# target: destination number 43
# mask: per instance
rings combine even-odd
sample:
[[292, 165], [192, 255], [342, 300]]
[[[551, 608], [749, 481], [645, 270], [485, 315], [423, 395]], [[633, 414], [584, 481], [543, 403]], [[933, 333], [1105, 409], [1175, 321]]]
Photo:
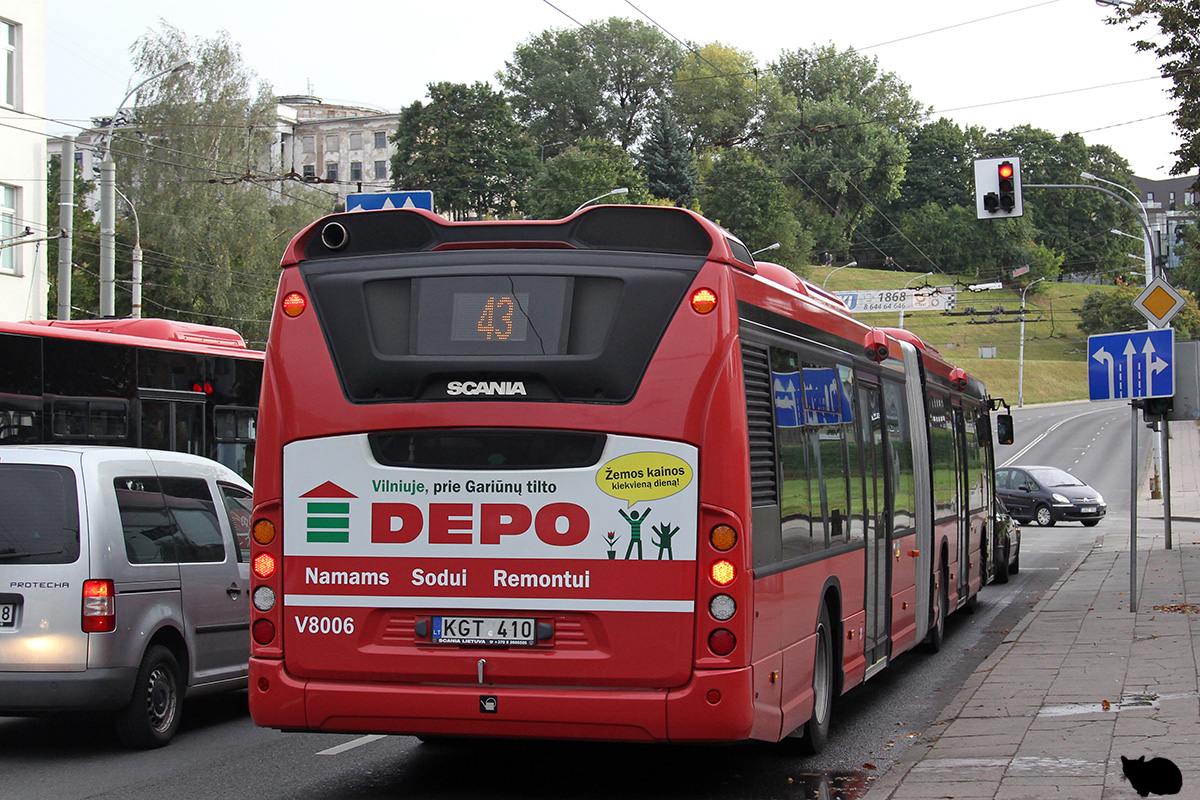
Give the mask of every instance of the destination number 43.
[[487, 339], [495, 338], [501, 340], [507, 340], [513, 333], [513, 317], [515, 310], [515, 302], [511, 296], [489, 296], [485, 304], [477, 323], [477, 330], [485, 335]]

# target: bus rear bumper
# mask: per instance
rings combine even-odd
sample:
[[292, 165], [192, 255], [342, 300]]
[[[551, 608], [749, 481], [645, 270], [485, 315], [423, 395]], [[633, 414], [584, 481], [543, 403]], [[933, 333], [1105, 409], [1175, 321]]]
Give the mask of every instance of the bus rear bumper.
[[392, 684], [299, 679], [288, 674], [280, 660], [250, 659], [250, 711], [256, 725], [284, 730], [436, 736], [699, 742], [738, 741], [749, 738], [753, 721], [753, 697], [750, 668], [716, 671], [696, 671], [688, 684], [675, 690], [479, 685]]

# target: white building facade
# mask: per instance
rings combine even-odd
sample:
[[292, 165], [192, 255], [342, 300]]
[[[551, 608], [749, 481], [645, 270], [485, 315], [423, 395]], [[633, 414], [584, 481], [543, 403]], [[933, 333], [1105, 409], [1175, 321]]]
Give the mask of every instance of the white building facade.
[[0, 10], [0, 146], [2, 169], [0, 173], [0, 320], [46, 319], [47, 314], [47, 238], [53, 234], [46, 227], [46, 177], [47, 173], [45, 9], [44, 0], [6, 0]]
[[[348, 193], [388, 191], [391, 186], [391, 156], [395, 148], [389, 141], [397, 128], [399, 115], [362, 107], [323, 103], [319, 98], [308, 96], [284, 96], [277, 100], [274, 141], [270, 153], [263, 153], [256, 161], [266, 176], [309, 181], [344, 205]], [[99, 179], [99, 152], [104, 131], [99, 118], [93, 120], [94, 128], [80, 132], [76, 137], [75, 154], [83, 175], [94, 181]], [[117, 120], [117, 129], [136, 127], [136, 113]], [[95, 211], [99, 208], [98, 191], [79, 200]], [[62, 141], [53, 137], [48, 142], [50, 156], [61, 154]], [[244, 165], [231, 166], [230, 176], [244, 172]], [[280, 187], [282, 182], [273, 183], [266, 186]]]

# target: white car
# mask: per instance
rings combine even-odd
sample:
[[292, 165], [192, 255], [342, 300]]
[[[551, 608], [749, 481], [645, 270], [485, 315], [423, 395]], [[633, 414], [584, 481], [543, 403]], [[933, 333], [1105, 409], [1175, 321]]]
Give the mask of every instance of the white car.
[[217, 462], [188, 454], [119, 447], [53, 446], [0, 446], [0, 716], [27, 716], [67, 710], [105, 710], [113, 712], [119, 737], [129, 746], [149, 748], [167, 744], [178, 729], [183, 697], [246, 686], [249, 644], [248, 565], [251, 488], [240, 476]]

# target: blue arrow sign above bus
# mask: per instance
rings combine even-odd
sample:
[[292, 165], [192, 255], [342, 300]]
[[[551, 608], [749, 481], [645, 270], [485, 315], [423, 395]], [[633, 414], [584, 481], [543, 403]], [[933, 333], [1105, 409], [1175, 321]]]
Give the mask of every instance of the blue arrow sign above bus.
[[1174, 329], [1164, 329], [1092, 335], [1088, 340], [1088, 379], [1090, 400], [1135, 399], [1172, 396], [1175, 392], [1174, 353]]
[[346, 211], [416, 208], [433, 211], [433, 200], [432, 191], [424, 190], [385, 192], [375, 193], [352, 193], [347, 196]]

